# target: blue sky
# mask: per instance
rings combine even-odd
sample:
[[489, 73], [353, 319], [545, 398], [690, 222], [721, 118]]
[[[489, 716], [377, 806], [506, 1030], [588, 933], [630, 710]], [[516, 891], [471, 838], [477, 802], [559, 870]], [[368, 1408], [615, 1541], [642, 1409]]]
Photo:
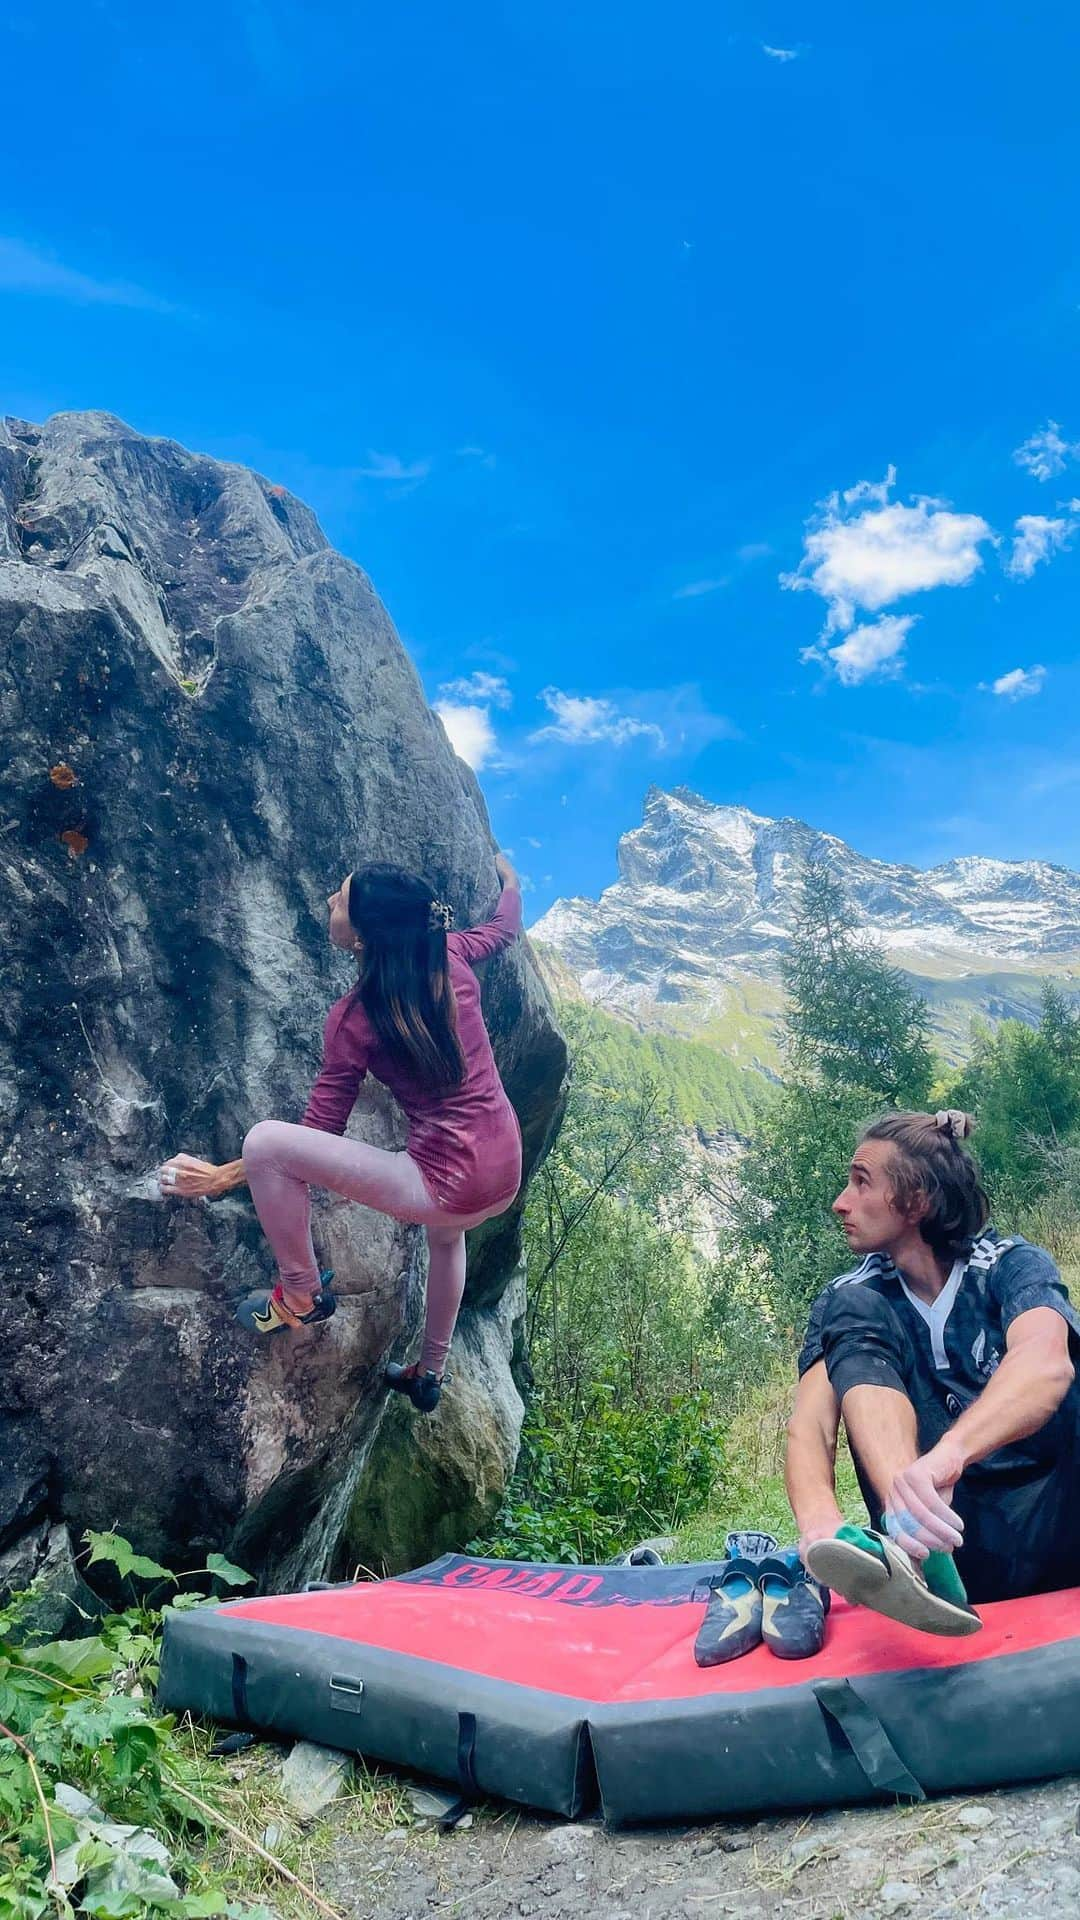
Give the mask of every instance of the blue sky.
[[614, 877], [614, 846], [653, 781], [812, 820], [877, 856], [929, 864], [965, 851], [1079, 863], [1080, 265], [1079, 14], [1068, 8], [735, 4], [368, 7], [230, 0], [171, 9], [63, 1], [0, 22], [8, 161], [0, 191], [0, 408], [31, 418], [91, 405], [210, 453], [249, 462], [314, 505], [330, 538], [371, 573], [449, 726], [479, 766], [495, 827], [533, 882], [530, 911]]

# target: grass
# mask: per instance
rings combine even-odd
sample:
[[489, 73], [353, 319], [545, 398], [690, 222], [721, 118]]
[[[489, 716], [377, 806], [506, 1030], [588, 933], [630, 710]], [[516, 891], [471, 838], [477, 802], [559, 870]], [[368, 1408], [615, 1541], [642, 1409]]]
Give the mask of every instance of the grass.
[[[734, 1413], [727, 1430], [724, 1474], [708, 1506], [687, 1522], [676, 1534], [679, 1557], [694, 1561], [722, 1557], [726, 1532], [737, 1529], [759, 1529], [774, 1533], [783, 1545], [794, 1542], [795, 1528], [784, 1485], [783, 1468], [786, 1424], [794, 1393], [794, 1359], [790, 1366], [778, 1365], [763, 1382], [749, 1389]], [[847, 1448], [842, 1444], [837, 1463], [838, 1500], [846, 1517], [856, 1519], [863, 1515], [863, 1505]]]
[[[194, 1846], [177, 1863], [191, 1892], [226, 1886], [237, 1889], [248, 1900], [265, 1903], [280, 1920], [313, 1920], [320, 1912], [325, 1920], [330, 1902], [317, 1906], [321, 1866], [351, 1834], [370, 1840], [372, 1836], [415, 1825], [406, 1778], [357, 1756], [344, 1790], [319, 1819], [305, 1826], [282, 1794], [280, 1782], [281, 1752], [272, 1742], [224, 1760], [209, 1758], [212, 1731], [185, 1715], [174, 1736], [187, 1742], [201, 1774], [204, 1794], [229, 1820], [236, 1831], [223, 1830], [209, 1847]], [[253, 1841], [273, 1859], [262, 1858]], [[285, 1879], [281, 1867], [296, 1879]]]

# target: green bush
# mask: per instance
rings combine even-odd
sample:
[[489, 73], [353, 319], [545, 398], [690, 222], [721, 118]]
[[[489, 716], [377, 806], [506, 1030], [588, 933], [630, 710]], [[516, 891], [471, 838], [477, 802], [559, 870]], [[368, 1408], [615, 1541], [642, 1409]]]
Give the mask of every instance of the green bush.
[[577, 1414], [570, 1416], [557, 1400], [538, 1394], [530, 1407], [518, 1469], [496, 1526], [495, 1537], [483, 1545], [483, 1552], [510, 1559], [603, 1564], [635, 1540], [679, 1523], [707, 1499], [724, 1465], [722, 1436], [707, 1396], [700, 1394], [673, 1399], [660, 1410], [617, 1405], [613, 1388], [600, 1383]]

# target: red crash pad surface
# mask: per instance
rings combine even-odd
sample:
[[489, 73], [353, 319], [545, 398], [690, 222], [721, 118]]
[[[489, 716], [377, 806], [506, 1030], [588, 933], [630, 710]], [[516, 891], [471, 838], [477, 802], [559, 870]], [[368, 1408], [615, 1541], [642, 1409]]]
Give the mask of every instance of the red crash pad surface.
[[566, 1568], [532, 1576], [532, 1592], [511, 1589], [486, 1566], [465, 1562], [450, 1570], [441, 1583], [380, 1582], [290, 1596], [274, 1596], [229, 1604], [227, 1615], [376, 1647], [507, 1682], [598, 1703], [610, 1704], [739, 1694], [883, 1672], [964, 1666], [1080, 1636], [1080, 1588], [978, 1608], [984, 1630], [968, 1638], [947, 1639], [916, 1632], [833, 1598], [823, 1652], [815, 1660], [781, 1661], [763, 1647], [726, 1665], [701, 1670], [693, 1659], [693, 1644], [706, 1610], [704, 1601], [589, 1606], [589, 1582], [600, 1577]]

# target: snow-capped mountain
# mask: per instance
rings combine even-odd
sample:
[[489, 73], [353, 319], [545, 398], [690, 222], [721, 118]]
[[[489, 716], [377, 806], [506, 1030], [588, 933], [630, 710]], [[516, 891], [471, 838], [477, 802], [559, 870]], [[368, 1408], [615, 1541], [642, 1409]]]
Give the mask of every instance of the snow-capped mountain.
[[646, 796], [642, 825], [622, 837], [618, 849], [619, 879], [597, 899], [560, 899], [530, 930], [575, 969], [586, 995], [646, 1018], [659, 1016], [665, 1003], [687, 1003], [704, 1014], [726, 1002], [732, 985], [752, 978], [777, 983], [780, 958], [798, 910], [800, 873], [808, 857], [824, 858], [835, 869], [865, 928], [909, 971], [959, 982], [966, 976], [1065, 973], [1080, 965], [1080, 874], [1042, 861], [1010, 862], [967, 856], [926, 871], [869, 859], [840, 840], [797, 820], [764, 818], [741, 806], [714, 805], [684, 787], [669, 792], [653, 787]]

